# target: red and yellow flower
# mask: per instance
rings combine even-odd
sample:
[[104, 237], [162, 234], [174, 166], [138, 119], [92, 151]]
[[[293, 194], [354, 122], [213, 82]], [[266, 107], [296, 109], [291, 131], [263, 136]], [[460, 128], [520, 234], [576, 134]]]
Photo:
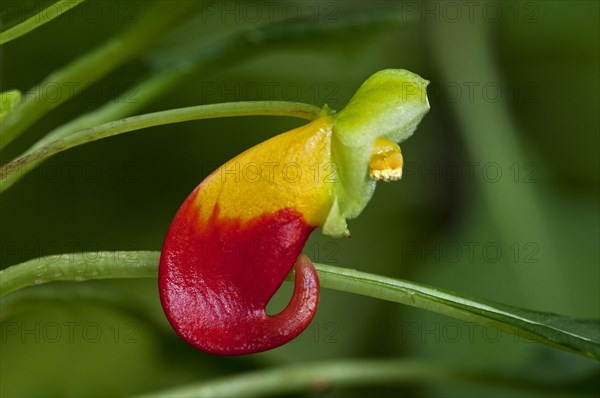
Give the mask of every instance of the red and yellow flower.
[[[232, 159], [208, 176], [187, 198], [175, 216], [164, 242], [159, 269], [159, 288], [162, 305], [172, 326], [185, 341], [206, 352], [224, 355], [248, 354], [275, 348], [293, 339], [307, 327], [316, 312], [319, 296], [319, 284], [316, 271], [309, 259], [301, 254], [305, 242], [316, 227], [322, 228], [324, 235], [348, 236], [346, 220], [357, 217], [371, 198], [376, 180], [394, 180], [401, 177], [402, 157], [398, 143], [410, 136], [429, 108], [425, 89], [428, 82], [406, 70], [384, 70], [368, 78], [341, 113], [331, 114], [326, 107], [319, 118], [306, 125], [267, 140]], [[279, 314], [272, 316], [265, 314], [266, 305], [293, 267], [296, 273], [294, 293], [288, 306]]]

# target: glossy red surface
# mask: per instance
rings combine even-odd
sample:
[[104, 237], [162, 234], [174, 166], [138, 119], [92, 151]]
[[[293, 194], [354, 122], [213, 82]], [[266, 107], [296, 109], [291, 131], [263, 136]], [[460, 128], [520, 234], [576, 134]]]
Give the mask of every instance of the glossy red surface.
[[[159, 287], [161, 301], [168, 319], [175, 330], [185, 341], [203, 351], [221, 355], [236, 355], [253, 353], [275, 348], [293, 339], [307, 327], [316, 312], [319, 296], [319, 284], [316, 271], [309, 259], [300, 252], [314, 227], [307, 224], [301, 214], [292, 209], [282, 209], [272, 214], [265, 214], [247, 222], [219, 217], [219, 206], [215, 206], [208, 221], [200, 224], [199, 209], [193, 205], [198, 189], [186, 200], [173, 220], [164, 243], [159, 268]], [[294, 265], [296, 272], [294, 293], [289, 305], [279, 314], [272, 316], [266, 314], [265, 307]]]

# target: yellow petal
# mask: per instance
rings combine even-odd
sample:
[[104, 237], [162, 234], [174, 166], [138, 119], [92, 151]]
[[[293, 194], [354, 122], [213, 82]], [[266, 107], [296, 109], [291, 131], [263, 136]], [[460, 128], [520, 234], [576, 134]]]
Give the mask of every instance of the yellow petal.
[[205, 221], [210, 217], [211, 206], [206, 204], [219, 204], [222, 217], [239, 219], [243, 221], [252, 219], [262, 214], [274, 213], [283, 208], [294, 209], [303, 215], [308, 224], [315, 226], [322, 226], [332, 205], [332, 186], [336, 180], [336, 170], [331, 157], [332, 122], [330, 116], [324, 116], [306, 125], [276, 136], [244, 152], [226, 163], [214, 172], [203, 182], [200, 215], [201, 219]]

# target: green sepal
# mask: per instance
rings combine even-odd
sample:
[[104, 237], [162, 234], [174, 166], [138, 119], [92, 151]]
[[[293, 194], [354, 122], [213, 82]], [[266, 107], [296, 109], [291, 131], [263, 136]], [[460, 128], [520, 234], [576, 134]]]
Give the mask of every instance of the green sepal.
[[357, 217], [368, 203], [374, 191], [375, 182], [368, 177], [368, 166], [374, 141], [378, 137], [382, 136], [399, 143], [409, 137], [430, 108], [426, 91], [428, 81], [409, 71], [398, 69], [388, 69], [377, 72], [364, 82], [343, 110], [333, 116], [332, 156], [337, 166], [338, 183], [334, 187], [334, 204], [323, 227], [323, 234], [335, 236], [349, 236], [346, 220]]

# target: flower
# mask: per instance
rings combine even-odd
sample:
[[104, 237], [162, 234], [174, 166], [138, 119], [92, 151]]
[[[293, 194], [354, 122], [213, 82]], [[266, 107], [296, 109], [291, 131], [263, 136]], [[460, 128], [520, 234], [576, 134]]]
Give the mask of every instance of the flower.
[[[406, 70], [383, 70], [370, 77], [359, 89], [343, 111], [333, 115], [326, 106], [320, 117], [306, 125], [274, 137], [244, 152], [226, 163], [211, 174], [187, 197], [170, 226], [162, 250], [159, 271], [160, 298], [167, 317], [176, 332], [187, 342], [205, 352], [223, 355], [249, 354], [277, 347], [293, 339], [307, 327], [316, 312], [319, 296], [319, 284], [316, 270], [308, 258], [301, 254], [305, 242], [316, 227], [322, 228], [324, 234], [338, 237], [349, 235], [346, 221], [359, 215], [370, 199], [377, 180], [391, 181], [401, 177], [402, 156], [397, 143], [411, 135], [429, 108], [425, 90], [427, 81]], [[289, 305], [278, 315], [269, 316], [264, 309], [292, 268], [295, 269], [295, 289]]]

